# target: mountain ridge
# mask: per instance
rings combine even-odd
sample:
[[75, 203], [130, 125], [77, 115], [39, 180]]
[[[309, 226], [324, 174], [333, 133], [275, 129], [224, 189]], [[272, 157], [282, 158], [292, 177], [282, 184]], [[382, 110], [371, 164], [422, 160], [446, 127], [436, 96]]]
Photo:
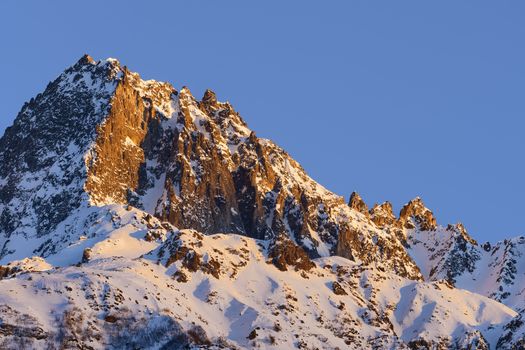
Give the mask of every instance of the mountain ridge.
[[[287, 289], [282, 276], [305, 283], [331, 277], [314, 289], [322, 300], [331, 301], [337, 313], [344, 311], [349, 323], [361, 329], [350, 338], [345, 324], [330, 326], [327, 347], [350, 346], [357, 348], [415, 348], [518, 347], [525, 341], [518, 312], [525, 309], [520, 278], [525, 272], [525, 240], [521, 237], [492, 244], [479, 245], [461, 224], [441, 226], [419, 196], [405, 204], [396, 217], [389, 201], [369, 207], [355, 191], [347, 201], [315, 182], [289, 154], [270, 140], [258, 138], [229, 102], [219, 102], [214, 92], [208, 89], [198, 101], [186, 86], [177, 91], [170, 83], [144, 80], [114, 59], [96, 61], [86, 54], [46, 87], [45, 91], [24, 105], [14, 123], [0, 140], [0, 276], [5, 275], [0, 284], [12, 283], [19, 289], [29, 275], [51, 274], [59, 286], [63, 270], [89, 276], [90, 283], [101, 283], [97, 276], [88, 273], [93, 265], [105, 276], [127, 262], [134, 266], [155, 264], [158, 273], [185, 287], [196, 299], [185, 300], [199, 310], [204, 310], [192, 280], [208, 285], [217, 279], [222, 291], [230, 285], [242, 286], [236, 276], [252, 269], [277, 284], [266, 292], [279, 294]], [[257, 346], [277, 348], [266, 328], [271, 315], [262, 312], [260, 301], [266, 296], [254, 291], [253, 297], [243, 295], [242, 321], [254, 325], [244, 337], [212, 328], [205, 316], [196, 317], [192, 325], [157, 310], [154, 317], [172, 332], [173, 339], [164, 339], [164, 347], [176, 338], [185, 346], [205, 346], [254, 347], [258, 333], [267, 337]], [[107, 308], [88, 316], [85, 306], [73, 312], [76, 316], [107, 322], [91, 331], [104, 341], [79, 343], [78, 336], [87, 329], [73, 330], [76, 343], [95, 348], [106, 347], [114, 329], [106, 325], [121, 318]], [[60, 343], [52, 325], [41, 314], [29, 315], [36, 325], [26, 338], [41, 346]], [[483, 318], [463, 319], [446, 303], [436, 300], [439, 295], [442, 300], [454, 295], [464, 301], [465, 316], [489, 304], [495, 318], [483, 313]], [[309, 342], [305, 332], [299, 342], [283, 336], [280, 343], [301, 347]], [[13, 295], [0, 293], [0, 304], [21, 306]], [[211, 333], [215, 339], [206, 345], [194, 335]], [[86, 303], [80, 295], [67, 298], [76, 308]], [[295, 310], [310, 309], [306, 294]], [[307, 327], [311, 331], [327, 328], [313, 320]], [[138, 267], [126, 273], [144, 281]], [[139, 340], [153, 347], [160, 346], [145, 335]], [[122, 281], [106, 286], [111, 291], [123, 289]], [[9, 347], [17, 338], [1, 331]], [[145, 312], [137, 309], [124, 317], [130, 323], [135, 314]], [[438, 327], [435, 314], [450, 322]], [[302, 294], [300, 283], [290, 287], [294, 293]], [[470, 305], [466, 293], [478, 293]], [[213, 248], [213, 242], [222, 242], [224, 250]], [[225, 302], [235, 305], [240, 301], [233, 296]], [[21, 312], [11, 308], [9, 314], [19, 317]], [[64, 315], [71, 315], [72, 309], [62, 309]], [[413, 302], [435, 306], [416, 307]], [[136, 307], [122, 301], [130, 311]], [[50, 292], [54, 299], [61, 293]]]

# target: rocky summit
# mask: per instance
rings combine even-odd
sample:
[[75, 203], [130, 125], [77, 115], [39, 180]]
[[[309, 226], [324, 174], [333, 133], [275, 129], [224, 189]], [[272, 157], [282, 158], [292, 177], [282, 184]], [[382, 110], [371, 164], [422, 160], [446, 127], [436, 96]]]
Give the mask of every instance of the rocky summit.
[[495, 243], [477, 243], [461, 223], [440, 225], [420, 197], [411, 200], [396, 215], [389, 201], [369, 207], [356, 191], [346, 200], [314, 181], [288, 153], [270, 140], [259, 138], [229, 102], [221, 102], [210, 89], [198, 100], [187, 87], [177, 89], [169, 83], [145, 80], [112, 58], [98, 61], [85, 55], [25, 104], [0, 141], [0, 349], [238, 349], [253, 348], [288, 349], [525, 349], [525, 238], [518, 237]]

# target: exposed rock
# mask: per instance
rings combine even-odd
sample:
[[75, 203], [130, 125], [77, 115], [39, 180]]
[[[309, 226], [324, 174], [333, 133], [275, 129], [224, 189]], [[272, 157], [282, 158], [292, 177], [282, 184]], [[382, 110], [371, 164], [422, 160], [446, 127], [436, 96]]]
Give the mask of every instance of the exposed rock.
[[183, 272], [179, 270], [177, 270], [173, 275], [173, 277], [177, 282], [184, 283], [188, 282], [188, 278], [187, 275]]
[[187, 332], [190, 339], [192, 343], [201, 346], [210, 346], [211, 342], [208, 337], [205, 330], [200, 326], [198, 325], [193, 327]]
[[174, 88], [168, 83], [158, 83], [150, 86], [146, 89], [139, 89], [140, 83], [138, 75], [132, 73], [123, 68], [123, 78], [119, 81], [112, 97], [110, 109], [104, 123], [97, 126], [97, 137], [92, 151], [94, 155], [88, 162], [87, 173], [86, 189], [94, 203], [128, 203], [130, 195], [129, 191], [137, 191], [141, 180], [141, 174], [145, 161], [143, 145], [149, 134], [156, 131], [154, 125], [157, 125], [162, 117], [156, 110], [153, 103], [153, 99], [167, 100], [171, 98]]
[[104, 318], [105, 322], [111, 323], [113, 323], [117, 322], [118, 318], [114, 315], [108, 315]]
[[454, 345], [456, 349], [466, 349], [487, 350], [491, 348], [489, 343], [480, 331], [472, 331], [465, 334], [465, 335], [456, 341]]
[[2, 279], [8, 277], [14, 273], [12, 270], [9, 266], [0, 266], [0, 279]]
[[0, 347], [4, 348], [8, 339], [13, 339], [17, 340], [17, 344], [22, 344], [30, 345], [35, 341], [42, 340], [48, 338], [49, 334], [44, 330], [42, 325], [38, 322], [36, 318], [31, 315], [21, 313], [8, 305], [0, 305]]
[[458, 223], [454, 225], [451, 224], [447, 225], [447, 230], [452, 231], [454, 231], [461, 236], [464, 240], [473, 245], [478, 245], [478, 244], [468, 233], [466, 229], [462, 223]]
[[387, 201], [379, 205], [376, 203], [370, 211], [370, 218], [378, 227], [383, 228], [387, 226], [391, 226], [397, 223], [397, 219], [393, 212], [392, 204]]
[[8, 324], [3, 322], [0, 326], [0, 336], [5, 337], [13, 336], [20, 338], [33, 338], [37, 340], [46, 339], [48, 336], [42, 328], [38, 327], [27, 327], [16, 325]]
[[[439, 227], [432, 213], [418, 197], [404, 206], [397, 221], [389, 201], [370, 209], [355, 191], [348, 202], [317, 184], [291, 156], [272, 142], [258, 137], [228, 102], [219, 102], [215, 93], [208, 89], [199, 102], [186, 87], [177, 92], [170, 84], [142, 79], [113, 59], [96, 62], [86, 54], [25, 106], [0, 141], [0, 262], [0, 279], [5, 278], [4, 303], [14, 303], [27, 287], [40, 297], [38, 309], [60, 304], [68, 307], [53, 316], [57, 333], [49, 332], [33, 318], [4, 307], [0, 309], [0, 349], [22, 341], [26, 348], [87, 348], [111, 344], [116, 348], [167, 348], [195, 346], [233, 348], [226, 340], [208, 338], [200, 324], [212, 327], [212, 322], [227, 314], [232, 326], [253, 318], [254, 324], [244, 328], [250, 342], [280, 344], [281, 338], [296, 337], [288, 345], [306, 349], [310, 344], [305, 334], [322, 335], [315, 347], [323, 347], [326, 341], [361, 348], [489, 348], [480, 329], [493, 320], [482, 311], [490, 307], [500, 321], [515, 315], [499, 303], [452, 288], [475, 276], [478, 280], [468, 285], [486, 289], [476, 291], [513, 307], [523, 302], [522, 272], [525, 238], [478, 246], [461, 224]], [[504, 327], [500, 348], [523, 346], [522, 318], [517, 316]], [[448, 296], [472, 297], [474, 304], [465, 303], [466, 312], [455, 320]], [[259, 285], [251, 284], [253, 270], [265, 275], [264, 284], [272, 288], [272, 298], [260, 295]], [[335, 308], [314, 316], [303, 308], [306, 302]], [[431, 317], [422, 320], [418, 304], [433, 302]], [[406, 319], [422, 321], [410, 328], [414, 335], [406, 336], [407, 325], [396, 318], [406, 313]], [[75, 258], [67, 267], [54, 268], [43, 257], [63, 267], [65, 251]], [[301, 289], [288, 281], [303, 277], [312, 283]], [[256, 323], [262, 320], [280, 334], [278, 338]], [[227, 288], [236, 283], [246, 289], [230, 295]], [[458, 325], [453, 333], [443, 326], [445, 318]], [[440, 336], [427, 336], [425, 330], [438, 327]], [[292, 329], [284, 322], [301, 322], [305, 326]], [[424, 277], [432, 281], [445, 279], [446, 283], [418, 283]], [[201, 305], [204, 300], [207, 309], [191, 310], [190, 305]], [[319, 285], [322, 290], [305, 292], [306, 287]], [[262, 265], [265, 261], [273, 264], [281, 271]], [[395, 310], [396, 305], [408, 305], [403, 312]], [[174, 321], [183, 319], [186, 332]], [[329, 260], [323, 269], [316, 267], [315, 258], [322, 265]], [[317, 304], [320, 296], [331, 303]], [[397, 326], [402, 327], [403, 341], [399, 337]], [[68, 308], [76, 302], [83, 308]], [[11, 261], [27, 253], [26, 259]], [[271, 300], [281, 294], [284, 301]], [[486, 320], [472, 327], [483, 316]], [[248, 342], [241, 332], [241, 342]]]
[[399, 217], [399, 221], [403, 227], [410, 229], [418, 227], [420, 230], [426, 231], [435, 230], [437, 226], [436, 220], [432, 212], [427, 208], [425, 206], [421, 199], [422, 198], [417, 197], [406, 204], [402, 207]]
[[95, 61], [90, 55], [86, 54], [84, 54], [79, 60], [77, 63], [79, 65], [83, 65], [94, 64], [95, 62]]
[[[221, 274], [226, 274], [228, 266], [223, 266], [217, 257], [221, 255], [219, 250], [214, 255], [199, 253], [202, 246], [202, 241], [205, 237], [193, 230], [187, 231], [180, 231], [173, 234], [161, 246], [155, 253], [159, 263], [163, 263], [167, 268], [177, 263], [179, 268], [172, 276], [179, 282], [188, 282], [188, 277], [184, 270], [190, 273], [200, 271], [209, 274], [219, 280]], [[247, 260], [248, 257], [239, 253], [241, 259]], [[239, 266], [246, 265], [241, 262]], [[180, 271], [182, 267], [184, 271]]]
[[87, 248], [85, 249], [84, 249], [81, 262], [84, 263], [88, 263], [91, 258], [92, 253], [92, 249], [91, 248]]
[[348, 205], [353, 209], [359, 212], [368, 217], [369, 216], [369, 212], [368, 207], [357, 192], [353, 191], [350, 197]]
[[427, 266], [429, 269], [427, 278], [431, 280], [437, 280], [444, 279], [454, 285], [457, 277], [462, 275], [467, 272], [472, 274], [476, 268], [476, 264], [481, 258], [481, 250], [478, 246], [475, 240], [470, 237], [462, 224], [448, 225], [447, 228], [440, 227], [433, 231], [416, 231], [410, 232], [407, 238], [407, 243], [410, 250], [418, 250], [420, 255], [424, 251], [428, 256], [428, 261]]
[[117, 61], [95, 62], [87, 56], [83, 56], [80, 60], [47, 86], [45, 90], [23, 106], [12, 126], [6, 129], [4, 136], [0, 140], [0, 248], [0, 258], [10, 253], [1, 236], [21, 233], [27, 237], [43, 236], [49, 233], [74, 210], [79, 207], [85, 198], [84, 185], [86, 178], [86, 161], [83, 156], [88, 153], [96, 134], [95, 127], [101, 123], [109, 109], [120, 69]]
[[269, 251], [269, 257], [274, 265], [281, 271], [287, 271], [289, 266], [293, 267], [296, 271], [300, 270], [307, 271], [315, 267], [315, 263], [312, 262], [304, 250], [300, 247], [296, 245], [289, 239], [283, 236], [274, 242]]
[[[284, 234], [295, 242], [312, 258], [336, 253], [369, 262], [384, 261], [385, 251], [401, 262], [410, 258], [397, 247], [386, 247], [386, 240], [382, 240], [382, 248], [374, 247], [373, 228], [358, 227], [353, 221], [357, 211], [368, 216], [366, 205], [355, 192], [348, 207], [344, 199], [328, 191], [309, 177], [301, 166], [282, 149], [270, 141], [258, 138], [229, 103], [219, 102], [214, 92], [207, 90], [200, 102], [195, 99], [187, 87], [177, 91], [168, 83], [145, 81], [113, 59], [96, 62], [85, 56], [77, 64], [67, 70], [40, 95], [22, 109], [13, 126], [0, 141], [0, 231], [5, 238], [12, 234], [45, 236], [78, 207], [93, 205], [121, 204], [140, 208], [181, 229], [194, 229], [206, 234], [223, 233], [236, 233], [259, 239], [272, 239]], [[358, 231], [374, 254], [344, 242], [339, 236], [348, 236], [348, 230]], [[59, 174], [33, 179], [35, 190], [21, 189], [18, 178], [31, 178], [36, 174], [51, 174], [49, 168], [60, 169]], [[0, 238], [0, 259], [14, 252], [9, 239]], [[160, 237], [151, 228], [145, 238], [150, 242], [157, 241]], [[40, 254], [53, 249], [47, 240], [36, 251]], [[34, 198], [36, 192], [45, 193], [44, 197]], [[48, 159], [41, 154], [54, 155]]]
[[209, 113], [213, 109], [211, 108], [215, 109], [219, 107], [217, 98], [216, 93], [209, 89], [207, 89], [204, 94], [200, 104], [204, 107], [205, 111]]
[[504, 332], [498, 340], [497, 345], [497, 349], [513, 350], [520, 349], [525, 349], [525, 319], [524, 321], [525, 310], [518, 310], [519, 314], [513, 319], [504, 326]]
[[333, 282], [332, 285], [332, 289], [334, 293], [334, 294], [339, 295], [347, 295], [347, 293], [341, 285], [337, 282]]
[[[384, 267], [386, 266], [397, 274], [401, 276], [417, 280], [422, 280], [423, 278], [417, 266], [405, 251], [404, 246], [395, 237], [389, 236], [388, 237], [377, 235], [367, 240], [364, 233], [349, 227], [343, 227], [339, 233], [339, 237], [336, 254], [354, 261], [361, 261], [366, 264], [374, 264], [378, 263]], [[386, 264], [379, 263], [381, 261], [389, 261]]]

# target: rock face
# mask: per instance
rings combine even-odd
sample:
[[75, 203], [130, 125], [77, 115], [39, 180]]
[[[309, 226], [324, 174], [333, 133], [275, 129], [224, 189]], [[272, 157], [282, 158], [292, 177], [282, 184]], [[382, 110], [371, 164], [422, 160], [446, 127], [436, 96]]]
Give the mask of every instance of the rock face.
[[417, 227], [421, 230], [424, 231], [434, 230], [437, 226], [436, 220], [434, 217], [432, 212], [427, 208], [425, 206], [422, 200], [418, 197], [409, 202], [402, 208], [400, 213], [399, 220], [400, 224], [405, 228], [410, 229]]
[[393, 212], [392, 204], [388, 201], [378, 205], [377, 203], [370, 211], [371, 220], [374, 224], [380, 228], [383, 228], [393, 226], [397, 223], [397, 219]]
[[[22, 108], [15, 121], [0, 140], [0, 283], [17, 281], [19, 289], [0, 296], [0, 308], [8, 317], [0, 315], [0, 347], [7, 347], [22, 332], [28, 343], [51, 348], [57, 344], [96, 348], [108, 342], [157, 348], [175, 344], [231, 347], [229, 341], [246, 348], [261, 340], [266, 346], [303, 347], [310, 343], [331, 348], [487, 348], [497, 341], [501, 349], [523, 345], [523, 318], [510, 309], [524, 310], [525, 239], [521, 237], [479, 246], [462, 224], [441, 226], [419, 196], [403, 206], [397, 218], [389, 201], [369, 207], [356, 191], [347, 202], [311, 179], [289, 154], [271, 141], [258, 137], [228, 102], [220, 102], [210, 89], [198, 101], [187, 87], [177, 90], [171, 84], [142, 79], [114, 59], [96, 61], [85, 55]], [[60, 333], [27, 310], [7, 309], [16, 294], [29, 286], [35, 277], [34, 290], [46, 290], [50, 305], [62, 297], [54, 288], [72, 279], [76, 285], [63, 287], [68, 292], [89, 291], [93, 293], [66, 297], [79, 308], [65, 310], [52, 321], [70, 333]], [[268, 332], [266, 323], [273, 319], [272, 330], [279, 333], [296, 311], [307, 319], [307, 335], [285, 338]], [[232, 331], [222, 338], [215, 331], [213, 343], [203, 327], [220, 319], [219, 310], [234, 329], [243, 323], [251, 326], [241, 336]], [[469, 294], [453, 287], [477, 293], [475, 305], [489, 306], [496, 316], [472, 311]], [[466, 306], [464, 315], [455, 314], [446, 300], [458, 297]], [[119, 338], [119, 327], [137, 328], [137, 338]], [[200, 305], [204, 301], [217, 307], [194, 311], [180, 305]], [[108, 282], [121, 275], [142, 285], [131, 286], [126, 282]], [[137, 310], [140, 297], [159, 304]], [[243, 297], [228, 294], [231, 287], [247, 288]], [[142, 290], [144, 296], [125, 299], [122, 287], [132, 293]], [[158, 311], [160, 304], [177, 310], [176, 315]], [[227, 303], [211, 290], [214, 285], [228, 297]], [[178, 325], [189, 314], [193, 325]], [[447, 319], [455, 325], [436, 323], [434, 319]], [[86, 304], [98, 314], [85, 315]], [[111, 290], [116, 303], [106, 303]], [[270, 302], [265, 296], [283, 292]], [[16, 325], [22, 319], [28, 321], [24, 329]], [[53, 280], [48, 288], [43, 272]], [[126, 304], [118, 313], [112, 306]], [[213, 308], [213, 319], [205, 319]], [[147, 291], [154, 284], [156, 292]]]
[[353, 192], [350, 197], [348, 205], [353, 209], [359, 212], [368, 217], [369, 216], [369, 212], [367, 204], [365, 203], [357, 192]]
[[282, 236], [273, 242], [273, 243], [269, 252], [269, 257], [274, 265], [281, 271], [287, 271], [290, 266], [297, 271], [310, 271], [315, 265], [310, 259], [304, 250], [296, 245], [287, 237]]
[[170, 101], [171, 95], [177, 93], [170, 84], [154, 82], [142, 82], [137, 74], [131, 73], [125, 68], [120, 68], [119, 64], [114, 62], [115, 66], [120, 70], [122, 77], [117, 83], [111, 99], [111, 106], [103, 123], [96, 125], [96, 137], [86, 161], [87, 173], [85, 188], [90, 197], [90, 201], [95, 204], [118, 203], [127, 203], [130, 199], [130, 192], [135, 191], [139, 187], [145, 162], [145, 147], [154, 136], [155, 128], [149, 126], [158, 124], [162, 117], [161, 112], [157, 112], [154, 108], [154, 103], [160, 104], [164, 101]]
[[168, 83], [145, 81], [113, 59], [97, 62], [86, 55], [51, 83], [44, 93], [23, 108], [12, 127], [1, 140], [0, 194], [2, 213], [0, 224], [2, 235], [0, 259], [14, 252], [12, 235], [27, 237], [43, 237], [51, 231], [76, 208], [92, 205], [127, 204], [140, 208], [180, 228], [194, 229], [207, 234], [224, 232], [240, 234], [259, 239], [273, 239], [283, 235], [288, 237], [312, 257], [327, 256], [336, 253], [356, 261], [389, 264], [402, 275], [417, 279], [421, 277], [417, 268], [398, 241], [392, 240], [370, 221], [367, 206], [357, 193], [353, 194], [349, 204], [311, 179], [297, 162], [271, 141], [258, 138], [229, 103], [221, 103], [210, 89], [206, 91], [201, 101], [196, 100], [187, 87], [177, 91]]

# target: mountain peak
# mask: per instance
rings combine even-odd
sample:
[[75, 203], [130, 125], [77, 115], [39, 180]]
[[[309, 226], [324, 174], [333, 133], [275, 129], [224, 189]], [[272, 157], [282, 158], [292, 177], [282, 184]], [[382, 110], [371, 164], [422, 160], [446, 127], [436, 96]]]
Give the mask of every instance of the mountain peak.
[[402, 207], [401, 212], [400, 210], [399, 220], [402, 226], [406, 228], [415, 228], [415, 224], [419, 226], [421, 230], [426, 231], [430, 230], [434, 230], [437, 226], [436, 220], [431, 210], [427, 208], [419, 196], [410, 201]]
[[85, 54], [71, 67], [75, 67], [77, 69], [82, 69], [82, 67], [97, 66], [102, 67], [119, 68], [122, 66], [121, 65], [118, 59], [113, 58], [109, 57], [108, 58], [97, 61], [91, 56], [87, 54]]
[[217, 98], [216, 94], [212, 90], [208, 89], [207, 88], [203, 96], [202, 101], [205, 105], [213, 105], [217, 104]]
[[378, 227], [382, 228], [388, 226], [395, 225], [397, 219], [393, 212], [393, 208], [391, 203], [388, 201], [379, 204], [375, 204], [370, 211], [371, 219]]
[[[123, 347], [162, 348], [156, 333], [174, 336], [175, 329], [193, 334], [209, 334], [208, 346], [221, 338], [238, 345], [226, 348], [290, 348], [311, 345], [318, 348], [416, 348], [425, 347], [481, 348], [469, 337], [497, 336], [497, 328], [516, 313], [496, 301], [505, 301], [508, 306], [523, 305], [522, 271], [525, 239], [480, 249], [459, 224], [441, 228], [419, 196], [407, 203], [396, 219], [389, 201], [369, 207], [356, 191], [346, 201], [314, 181], [295, 159], [272, 141], [258, 138], [228, 102], [219, 102], [214, 91], [207, 89], [199, 102], [185, 86], [178, 93], [171, 84], [142, 78], [112, 58], [96, 61], [86, 54], [22, 108], [15, 121], [0, 140], [0, 265], [0, 285], [4, 293], [0, 293], [0, 321], [14, 337], [21, 333], [37, 335], [30, 348], [55, 348], [56, 333], [77, 319], [87, 327], [87, 334], [70, 334], [92, 343], [77, 346], [100, 348], [118, 338]], [[149, 345], [128, 342], [131, 336], [115, 327], [142, 329]], [[424, 282], [443, 278], [476, 293], [468, 293], [441, 282]], [[24, 298], [34, 292], [43, 298]], [[474, 271], [479, 283], [468, 278]], [[466, 306], [456, 313], [457, 305]]]
[[364, 201], [359, 194], [355, 191], [350, 195], [350, 196], [348, 204], [351, 208], [359, 212], [368, 217], [369, 216], [369, 212], [367, 204]]
[[84, 54], [77, 62], [77, 64], [81, 65], [94, 64], [95, 64], [95, 60], [89, 55], [88, 54]]

